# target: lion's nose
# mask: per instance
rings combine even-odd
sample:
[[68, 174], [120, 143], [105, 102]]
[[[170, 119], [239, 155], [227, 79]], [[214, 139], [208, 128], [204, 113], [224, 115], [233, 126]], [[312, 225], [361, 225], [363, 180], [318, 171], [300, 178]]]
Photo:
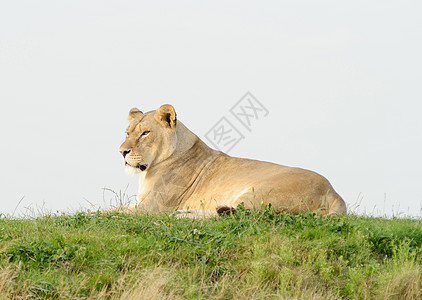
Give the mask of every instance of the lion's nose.
[[120, 152], [125, 159], [126, 155], [130, 153], [132, 151], [130, 150], [122, 150], [124, 151], [120, 151]]

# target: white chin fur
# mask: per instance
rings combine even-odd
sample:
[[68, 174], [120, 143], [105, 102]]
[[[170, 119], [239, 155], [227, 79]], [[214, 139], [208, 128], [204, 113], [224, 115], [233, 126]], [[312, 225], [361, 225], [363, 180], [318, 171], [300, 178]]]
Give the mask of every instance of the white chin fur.
[[132, 167], [132, 166], [127, 165], [126, 164], [125, 169], [126, 174], [131, 175], [132, 175], [132, 176], [140, 173], [141, 171], [140, 169]]

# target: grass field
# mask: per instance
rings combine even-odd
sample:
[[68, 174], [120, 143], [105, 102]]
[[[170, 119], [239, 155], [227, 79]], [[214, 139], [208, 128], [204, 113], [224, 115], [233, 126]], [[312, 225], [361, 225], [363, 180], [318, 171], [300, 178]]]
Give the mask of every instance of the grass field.
[[249, 211], [240, 207], [236, 214], [216, 218], [196, 220], [180, 219], [167, 215], [146, 215], [98, 214], [90, 216], [84, 213], [26, 219], [0, 218], [0, 299], [200, 299], [422, 299], [422, 220], [373, 218], [350, 215], [335, 217], [326, 217], [314, 214], [277, 214], [268, 206], [259, 211]]

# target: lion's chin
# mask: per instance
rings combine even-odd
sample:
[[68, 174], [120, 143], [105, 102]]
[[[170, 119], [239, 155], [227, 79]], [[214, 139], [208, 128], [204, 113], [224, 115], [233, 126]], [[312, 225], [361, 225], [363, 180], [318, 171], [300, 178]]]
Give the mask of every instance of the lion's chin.
[[130, 175], [135, 175], [140, 173], [146, 170], [148, 166], [147, 164], [139, 165], [138, 167], [134, 167], [126, 163], [125, 166], [125, 172]]
[[126, 164], [125, 169], [126, 174], [134, 176], [132, 175], [135, 175], [141, 173], [142, 171], [138, 168], [133, 167], [129, 165], [127, 165]]

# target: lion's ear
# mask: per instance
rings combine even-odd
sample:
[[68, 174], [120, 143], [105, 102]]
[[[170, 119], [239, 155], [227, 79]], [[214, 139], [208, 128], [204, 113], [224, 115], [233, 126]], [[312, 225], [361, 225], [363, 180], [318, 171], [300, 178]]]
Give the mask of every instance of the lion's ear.
[[129, 113], [128, 117], [127, 118], [129, 122], [131, 121], [138, 116], [143, 114], [140, 110], [136, 108], [132, 108]]
[[173, 107], [173, 106], [166, 104], [167, 105], [162, 105], [155, 113], [155, 118], [159, 123], [174, 129], [176, 125], [176, 113]]

